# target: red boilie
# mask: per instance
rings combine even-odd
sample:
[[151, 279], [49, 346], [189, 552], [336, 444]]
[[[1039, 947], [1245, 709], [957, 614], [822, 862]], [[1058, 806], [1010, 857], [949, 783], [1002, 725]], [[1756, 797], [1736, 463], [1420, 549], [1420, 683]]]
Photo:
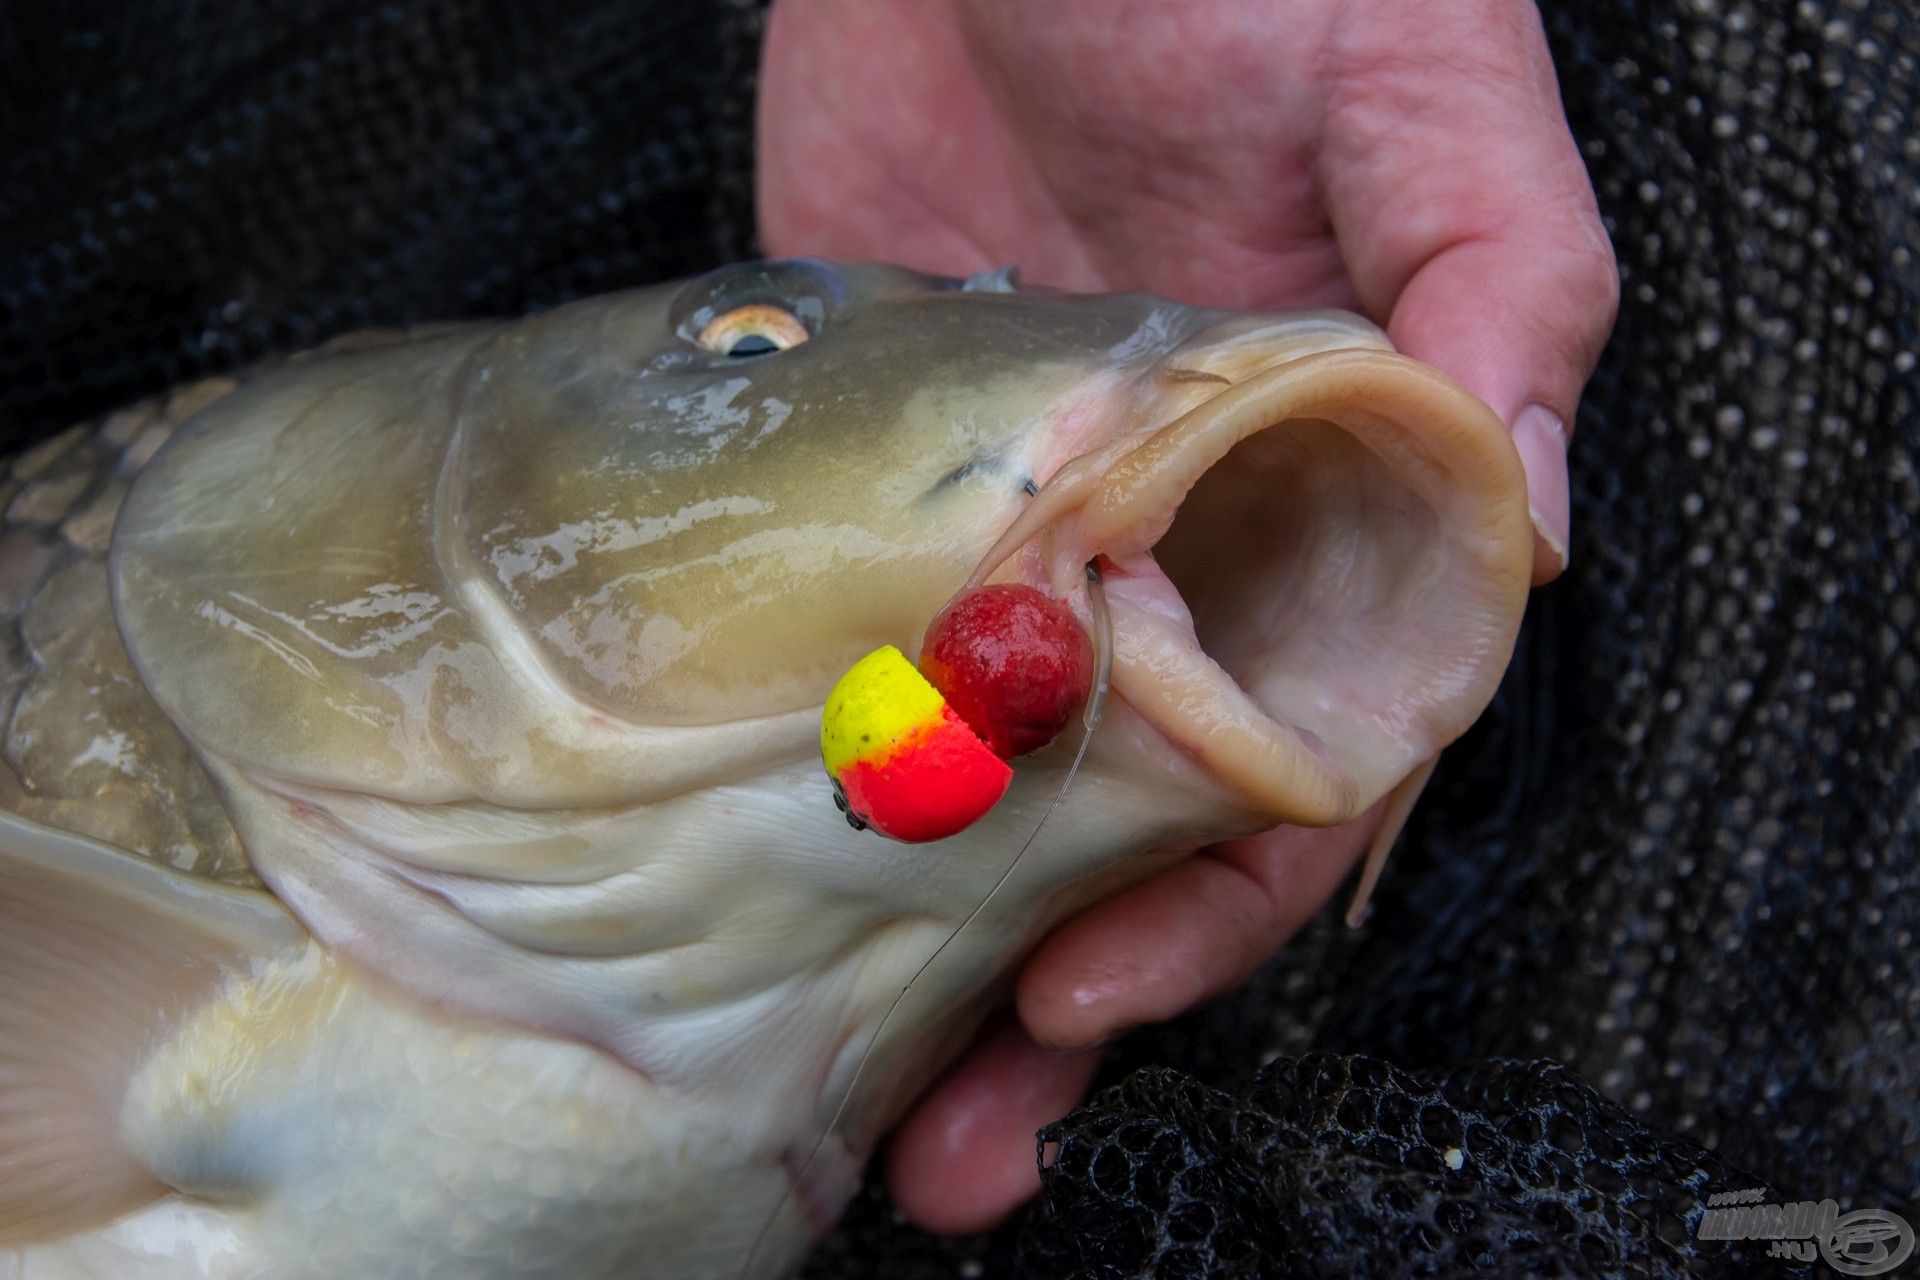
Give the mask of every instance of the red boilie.
[[1002, 759], [1022, 755], [1047, 745], [1065, 729], [1090, 694], [1095, 656], [1086, 631], [1069, 608], [1030, 586], [998, 583], [966, 591], [935, 617], [926, 634], [917, 666], [969, 727]]

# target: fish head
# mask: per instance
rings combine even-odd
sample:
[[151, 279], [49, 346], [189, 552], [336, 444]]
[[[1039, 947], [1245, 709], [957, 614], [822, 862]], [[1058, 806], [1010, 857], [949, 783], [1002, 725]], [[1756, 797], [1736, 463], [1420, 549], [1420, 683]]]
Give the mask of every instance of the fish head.
[[[739, 868], [712, 849], [790, 869], [782, 891], [804, 905], [822, 882], [878, 919], [935, 887], [948, 912], [962, 911], [1051, 813], [1014, 896], [1055, 914], [1183, 847], [1286, 823], [1325, 825], [1356, 816], [1466, 728], [1488, 701], [1513, 645], [1527, 588], [1530, 538], [1520, 463], [1495, 415], [1440, 373], [1396, 354], [1378, 328], [1345, 312], [1227, 313], [1142, 295], [1078, 296], [1018, 286], [1007, 271], [959, 282], [892, 267], [801, 260], [734, 265], [695, 279], [576, 303], [524, 319], [296, 361], [235, 391], [181, 429], [142, 472], [121, 512], [112, 550], [115, 614], [140, 678], [232, 795], [272, 797], [238, 818], [253, 862], [271, 882], [303, 816], [326, 811], [384, 857], [521, 881], [613, 874], [676, 847], [715, 885]], [[838, 826], [817, 752], [820, 706], [840, 673], [882, 644], [915, 655], [930, 618], [965, 585], [1023, 580], [1067, 603], [1111, 656], [1111, 689], [1072, 786], [1055, 807], [1083, 733], [1017, 761], [1013, 787], [987, 819], [902, 868], [875, 837]], [[586, 839], [584, 814], [628, 814], [617, 838]], [[501, 813], [543, 815], [512, 840], [487, 827]], [[446, 830], [402, 837], [428, 813]]]
[[[687, 282], [583, 301], [520, 320], [318, 355], [252, 380], [180, 429], [139, 476], [119, 515], [110, 562], [115, 616], [138, 677], [209, 769], [259, 875], [320, 941], [441, 1011], [594, 1045], [664, 1092], [660, 1144], [764, 1174], [773, 1200], [742, 1199], [717, 1228], [749, 1238], [777, 1202], [811, 1206], [794, 1239], [830, 1220], [874, 1138], [974, 1024], [999, 978], [1061, 916], [1207, 842], [1287, 823], [1330, 825], [1361, 813], [1466, 728], [1488, 702], [1514, 645], [1532, 563], [1524, 477], [1498, 418], [1438, 372], [1395, 354], [1378, 328], [1342, 312], [1233, 314], [1140, 295], [1077, 296], [1020, 287], [1004, 272], [956, 282], [883, 266], [794, 261], [736, 265]], [[1016, 761], [1008, 794], [979, 822], [943, 842], [903, 846], [843, 822], [817, 752], [823, 699], [846, 668], [882, 644], [916, 655], [928, 622], [958, 591], [980, 581], [1023, 581], [1066, 603], [1095, 636], [1112, 672], [1097, 720]]]
[[816, 707], [841, 671], [880, 644], [915, 645], [927, 622], [1065, 454], [1101, 431], [1109, 402], [1146, 361], [1113, 354], [1153, 310], [1147, 300], [1077, 301], [981, 291], [895, 268], [800, 261], [742, 265], [596, 309], [571, 309], [505, 337], [490, 358], [492, 377], [470, 399], [462, 503], [476, 561], [570, 689], [620, 715], [650, 724], [692, 726]]
[[[881, 644], [915, 654], [929, 619], [968, 581], [1021, 579], [1066, 600], [1094, 627], [1086, 568], [1097, 565], [1111, 608], [1115, 699], [1087, 783], [1151, 789], [1158, 811], [1209, 837], [1279, 822], [1329, 823], [1353, 816], [1467, 725], [1490, 696], [1513, 640], [1526, 588], [1528, 540], [1521, 471], [1494, 416], [1435, 372], [1396, 356], [1378, 328], [1344, 312], [1233, 315], [1140, 295], [1078, 296], [1019, 288], [1006, 272], [958, 282], [884, 266], [795, 261], [747, 264], [597, 307], [570, 308], [503, 336], [463, 407], [460, 512], [473, 565], [569, 691], [625, 720], [680, 729], [815, 711], [840, 672]], [[1030, 827], [1050, 792], [1047, 785], [1018, 788], [1003, 819]], [[1076, 744], [1071, 736], [1021, 770], [1053, 785]], [[716, 774], [738, 774], [746, 762], [715, 758]]]

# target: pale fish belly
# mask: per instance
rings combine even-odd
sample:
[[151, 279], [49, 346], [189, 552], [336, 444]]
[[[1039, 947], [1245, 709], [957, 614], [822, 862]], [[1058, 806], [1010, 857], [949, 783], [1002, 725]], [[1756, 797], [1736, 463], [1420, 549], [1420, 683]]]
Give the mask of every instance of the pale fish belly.
[[[264, 968], [194, 1015], [132, 1081], [121, 1119], [130, 1145], [162, 1178], [194, 1196], [163, 1200], [103, 1228], [0, 1259], [5, 1280], [340, 1280], [474, 1280], [731, 1274], [785, 1183], [765, 1162], [727, 1160], [727, 1116], [666, 1095], [643, 1076], [580, 1044], [464, 1021], [439, 1020], [311, 949]], [[799, 1234], [800, 1225], [781, 1221], [773, 1235]], [[782, 1255], [798, 1241], [775, 1240]]]

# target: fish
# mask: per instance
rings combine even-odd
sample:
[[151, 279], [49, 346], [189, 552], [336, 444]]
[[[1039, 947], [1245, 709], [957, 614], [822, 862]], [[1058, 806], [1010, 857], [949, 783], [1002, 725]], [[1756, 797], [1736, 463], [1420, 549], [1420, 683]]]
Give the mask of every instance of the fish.
[[[11, 461], [0, 545], [0, 686], [10, 707], [0, 788], [0, 1274], [11, 1280], [785, 1276], [846, 1206], [874, 1143], [981, 1024], [1024, 954], [1060, 919], [1212, 842], [1285, 824], [1338, 824], [1409, 788], [1487, 705], [1514, 646], [1532, 563], [1523, 474], [1500, 420], [1473, 396], [1346, 312], [1228, 313], [1137, 294], [1083, 296], [1021, 286], [1009, 271], [952, 281], [882, 264], [755, 262], [507, 320], [363, 336], [132, 407], [44, 442]], [[888, 643], [912, 656], [928, 620], [969, 581], [1035, 585], [1105, 631], [1112, 681], [1099, 722], [1018, 761], [1004, 800], [958, 836], [909, 846], [849, 827], [817, 755], [822, 699], [850, 663]]]

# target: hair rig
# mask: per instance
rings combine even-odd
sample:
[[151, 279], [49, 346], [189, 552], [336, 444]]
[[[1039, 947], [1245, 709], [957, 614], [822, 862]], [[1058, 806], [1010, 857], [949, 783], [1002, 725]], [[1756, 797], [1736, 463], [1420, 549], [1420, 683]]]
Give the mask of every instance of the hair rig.
[[[1088, 701], [1097, 666], [1094, 642], [1070, 608], [1029, 585], [999, 584], [966, 588], [935, 616], [925, 635], [917, 669], [896, 646], [883, 646], [855, 663], [834, 686], [822, 710], [821, 753], [838, 805], [851, 825], [906, 842], [936, 841], [965, 830], [992, 809], [1008, 789], [1014, 773], [1007, 760], [1038, 750], [1056, 739]], [[1097, 571], [1088, 566], [1089, 596], [1097, 630], [1104, 616]]]

